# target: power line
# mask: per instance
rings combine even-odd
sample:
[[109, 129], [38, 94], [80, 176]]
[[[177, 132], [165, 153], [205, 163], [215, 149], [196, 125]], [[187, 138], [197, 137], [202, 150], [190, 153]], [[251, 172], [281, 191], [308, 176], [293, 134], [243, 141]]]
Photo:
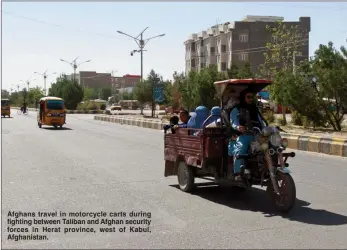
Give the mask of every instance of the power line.
[[94, 35], [101, 37], [104, 37], [110, 39], [120, 39], [119, 37], [96, 33], [91, 33], [90, 31], [86, 31], [80, 28], [69, 28], [61, 25], [48, 22], [40, 20], [33, 18], [28, 17], [16, 14], [11, 12], [5, 11], [2, 10], [2, 13], [13, 16], [19, 18], [25, 19], [30, 21], [35, 22], [46, 25], [51, 26], [58, 28], [64, 29], [71, 30], [79, 32], [86, 33]]
[[312, 5], [311, 3], [311, 6], [299, 5], [288, 5], [284, 3], [283, 5], [279, 4], [258, 3], [256, 4], [267, 6], [281, 7], [298, 8], [303, 9], [301, 8], [314, 9], [321, 9], [335, 11], [346, 11], [346, 8], [337, 7], [331, 6], [322, 6]]
[[[269, 48], [265, 46], [266, 47], [262, 46], [264, 47], [259, 47], [246, 49], [240, 50], [236, 50], [229, 52], [224, 52], [234, 55], [241, 54], [245, 52], [248, 52], [248, 54], [255, 53], [266, 52], [270, 50]], [[289, 44], [294, 44], [294, 45], [290, 46], [284, 47], [286, 49], [295, 48], [293, 47], [307, 45], [307, 43], [306, 42], [310, 40], [308, 39], [303, 39], [297, 41], [286, 43]], [[213, 53], [213, 55], [219, 55], [221, 54]], [[197, 57], [207, 57], [205, 56], [194, 56]], [[297, 43], [299, 44], [295, 44], [293, 43]], [[252, 51], [255, 50], [257, 51]]]

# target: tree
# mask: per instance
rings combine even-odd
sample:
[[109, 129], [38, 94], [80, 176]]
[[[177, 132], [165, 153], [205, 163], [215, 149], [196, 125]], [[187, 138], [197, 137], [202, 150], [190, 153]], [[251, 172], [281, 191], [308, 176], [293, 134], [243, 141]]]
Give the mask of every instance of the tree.
[[[286, 125], [285, 107], [289, 104], [285, 101], [289, 98], [285, 98], [287, 85], [286, 87], [283, 83], [281, 76], [286, 76], [291, 73], [295, 72], [296, 66], [293, 66], [295, 61], [296, 55], [300, 47], [307, 43], [307, 38], [306, 40], [302, 38], [303, 30], [300, 30], [299, 26], [295, 26], [287, 27], [284, 23], [276, 22], [275, 24], [267, 27], [272, 36], [272, 41], [266, 44], [268, 51], [264, 53], [265, 58], [265, 62], [262, 69], [262, 73], [265, 77], [273, 80], [274, 84], [269, 87], [270, 92], [276, 102], [281, 104], [283, 107], [283, 119]], [[289, 79], [293, 80], [295, 78], [286, 78], [287, 84], [292, 84], [292, 82], [288, 82]]]
[[72, 110], [76, 109], [77, 105], [83, 100], [84, 94], [83, 89], [77, 82], [77, 81], [70, 80], [64, 75], [61, 76], [56, 79], [56, 83], [52, 84], [50, 89], [49, 90], [49, 95], [52, 96], [59, 97], [63, 99], [64, 99], [65, 103], [67, 109], [72, 109]]
[[32, 104], [35, 104], [35, 107], [36, 105], [40, 99], [44, 96], [43, 91], [40, 87], [34, 87], [36, 88], [31, 88], [28, 93], [28, 102]]
[[167, 105], [171, 105], [172, 107], [173, 99], [173, 83], [172, 85], [171, 81], [164, 81], [163, 86], [164, 84], [164, 97], [163, 104]]
[[139, 103], [141, 108], [141, 114], [143, 114], [143, 109], [145, 104], [151, 101], [152, 101], [152, 86], [150, 82], [146, 80], [144, 81], [142, 81], [136, 84], [136, 86], [134, 90], [134, 95]]
[[344, 114], [347, 110], [347, 99], [346, 95], [347, 89], [347, 53], [346, 48], [342, 46], [339, 52], [335, 49], [332, 42], [329, 42], [328, 45], [320, 45], [318, 50], [315, 51], [314, 57], [311, 63], [313, 73], [318, 80], [318, 84], [317, 88], [314, 88], [316, 94], [319, 98], [319, 108], [323, 110], [326, 114], [327, 118], [334, 129], [334, 130], [341, 131], [341, 123], [342, 123]]
[[99, 98], [104, 100], [108, 100], [109, 96], [110, 98], [112, 94], [111, 88], [101, 88], [99, 91]]
[[159, 87], [164, 88], [164, 83], [163, 78], [152, 69], [149, 74], [146, 81], [150, 84], [152, 91], [152, 117], [154, 117], [155, 111], [155, 103], [153, 97], [154, 99], [154, 88], [158, 88]]
[[83, 88], [84, 97], [83, 100], [86, 101], [96, 99], [98, 98], [98, 91], [96, 89], [92, 88], [84, 87], [86, 88]]
[[239, 68], [238, 66], [233, 64], [227, 71], [227, 75], [229, 79], [239, 79], [254, 78], [254, 75], [252, 71], [251, 66], [249, 62], [246, 63], [242, 66], [244, 67]]
[[188, 75], [189, 76], [184, 76], [182, 72], [180, 75], [174, 76], [174, 78], [176, 77], [175, 81], [179, 84], [179, 89], [181, 94], [181, 98], [183, 106], [190, 111], [192, 111], [194, 106], [195, 108], [199, 101], [199, 99], [198, 92], [196, 84], [197, 72], [195, 71], [190, 71]]
[[123, 101], [124, 100], [134, 100], [134, 92], [131, 92], [125, 91], [121, 93]]

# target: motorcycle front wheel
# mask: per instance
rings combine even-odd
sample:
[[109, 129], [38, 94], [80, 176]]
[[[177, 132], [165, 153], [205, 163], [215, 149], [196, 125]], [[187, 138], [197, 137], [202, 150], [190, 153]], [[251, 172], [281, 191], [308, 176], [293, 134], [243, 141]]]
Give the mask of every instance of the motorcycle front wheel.
[[285, 174], [281, 172], [277, 172], [276, 177], [277, 182], [279, 187], [280, 195], [275, 194], [271, 181], [270, 183], [266, 190], [270, 196], [270, 197], [274, 202], [278, 210], [283, 213], [287, 213], [294, 207], [296, 199], [296, 188], [295, 183], [291, 175], [289, 174]]

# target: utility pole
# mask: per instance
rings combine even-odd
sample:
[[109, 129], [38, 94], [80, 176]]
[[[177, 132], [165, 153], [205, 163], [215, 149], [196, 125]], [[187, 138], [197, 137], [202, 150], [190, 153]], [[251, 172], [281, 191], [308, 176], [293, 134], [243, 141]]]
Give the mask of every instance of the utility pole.
[[[165, 34], [161, 34], [156, 36], [145, 39], [143, 39], [143, 33], [150, 27], [146, 27], [137, 37], [134, 37], [128, 34], [121, 31], [116, 31], [119, 33], [126, 36], [133, 38], [137, 44], [139, 48], [139, 50], [134, 50], [130, 52], [130, 54], [132, 57], [135, 52], [140, 52], [141, 60], [141, 82], [143, 82], [143, 52], [146, 45], [149, 41], [149, 40], [160, 37], [165, 36]], [[155, 110], [154, 95], [154, 85], [152, 88], [152, 117], [154, 117]], [[141, 37], [140, 38], [140, 39], [137, 38]]]
[[63, 59], [60, 59], [60, 61], [67, 63], [73, 67], [73, 72], [74, 70], [73, 76], [73, 80], [76, 81], [76, 73], [77, 69], [81, 64], [86, 63], [92, 61], [90, 60], [84, 61], [78, 64], [76, 63], [78, 62], [76, 62], [79, 57], [80, 56], [76, 57], [73, 61], [69, 62]]
[[[47, 96], [46, 81], [48, 76], [47, 73], [48, 70], [45, 71], [45, 72], [41, 74], [42, 73], [34, 72], [34, 74], [37, 74], [43, 76], [44, 80], [44, 88], [43, 92], [44, 90], [44, 95]], [[53, 72], [52, 75], [57, 73], [55, 72]]]

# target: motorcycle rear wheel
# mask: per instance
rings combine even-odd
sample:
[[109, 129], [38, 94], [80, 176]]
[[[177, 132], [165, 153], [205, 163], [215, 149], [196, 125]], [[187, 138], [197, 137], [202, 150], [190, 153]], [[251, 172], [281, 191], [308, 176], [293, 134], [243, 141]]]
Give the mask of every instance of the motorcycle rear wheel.
[[270, 196], [270, 197], [274, 202], [277, 209], [278, 210], [283, 213], [288, 213], [294, 207], [296, 200], [296, 188], [295, 183], [293, 179], [290, 174], [285, 174], [281, 172], [277, 172], [276, 177], [277, 182], [279, 186], [280, 195], [275, 194], [271, 181], [270, 183], [266, 190]]

